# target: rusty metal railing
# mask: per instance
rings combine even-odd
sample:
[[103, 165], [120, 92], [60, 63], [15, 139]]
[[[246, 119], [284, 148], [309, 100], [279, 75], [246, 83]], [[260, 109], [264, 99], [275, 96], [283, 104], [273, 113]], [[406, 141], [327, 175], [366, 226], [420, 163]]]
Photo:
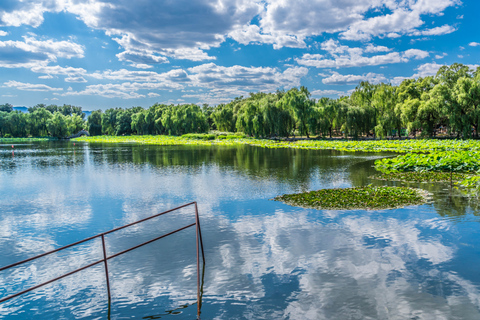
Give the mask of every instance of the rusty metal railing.
[[[197, 315], [200, 316], [201, 302], [200, 275], [200, 249], [201, 249], [203, 265], [205, 267], [205, 258], [198, 211], [197, 202], [192, 202], [154, 215], [120, 227], [99, 234], [62, 247], [6, 266], [0, 268], [0, 272], [40, 258], [60, 251], [86, 242], [97, 238], [101, 238], [103, 253], [103, 259], [94, 262], [77, 269], [24, 290], [0, 299], [0, 303], [14, 298], [74, 274], [78, 272], [99, 264], [104, 263], [109, 306], [111, 302], [110, 284], [108, 268], [108, 260], [143, 246], [196, 225], [196, 248], [197, 270]], [[107, 255], [105, 241], [105, 235], [115, 232], [120, 230], [163, 215], [192, 205], [195, 205], [195, 222], [145, 242], [109, 256]]]

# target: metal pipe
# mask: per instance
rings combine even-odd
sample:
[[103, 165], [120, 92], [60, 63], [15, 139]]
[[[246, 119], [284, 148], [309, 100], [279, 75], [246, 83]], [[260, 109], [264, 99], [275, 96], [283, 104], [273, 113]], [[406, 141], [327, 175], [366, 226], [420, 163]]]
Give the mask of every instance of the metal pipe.
[[197, 269], [197, 318], [200, 318], [201, 309], [200, 308], [200, 276], [199, 247], [199, 234], [198, 229], [199, 231], [198, 219], [198, 215], [196, 215], [196, 224], [195, 222], [196, 228], [196, 249]]
[[191, 224], [186, 226], [178, 229], [169, 233], [165, 234], [161, 236], [148, 241], [141, 244], [125, 250], [117, 253], [108, 257], [107, 256], [107, 260], [111, 259], [125, 253], [138, 248], [145, 245], [160, 239], [178, 232], [193, 226], [196, 224], [194, 223]]
[[103, 233], [105, 235], [131, 226], [148, 220], [162, 215], [188, 206], [193, 204], [196, 202], [192, 202], [181, 206], [171, 209], [168, 210], [160, 213], [143, 219], [126, 225], [113, 229]]
[[197, 202], [195, 202], [195, 209], [196, 223], [198, 226], [198, 230], [200, 242], [202, 253], [203, 262], [205, 263], [205, 259], [203, 243], [201, 231], [200, 222], [198, 213], [198, 209]]
[[[196, 242], [197, 264], [197, 314], [200, 318], [201, 301], [200, 282], [200, 275], [199, 240], [201, 246], [203, 262], [203, 266], [205, 267], [205, 259], [199, 219], [197, 203], [195, 201], [187, 204], [171, 209], [147, 218], [111, 230], [73, 243], [65, 246], [15, 263], [1, 268], [0, 271], [2, 271], [19, 265], [45, 256], [71, 247], [94, 239], [101, 236], [103, 253], [103, 259], [62, 275], [38, 285], [6, 297], [0, 299], [0, 303], [11, 299], [61, 279], [98, 264], [104, 262], [109, 303], [109, 311], [110, 313], [111, 298], [108, 267], [108, 260], [135, 249], [193, 226], [196, 225]], [[195, 205], [195, 223], [193, 223], [163, 235], [123, 251], [119, 252], [108, 257], [106, 252], [105, 235], [148, 220], [173, 211], [183, 208], [193, 204]], [[202, 282], [202, 295], [203, 293], [203, 277], [205, 271], [203, 267]]]
[[146, 218], [120, 227], [96, 235], [79, 241], [48, 252], [14, 263], [0, 268], [0, 272], [2, 271], [19, 265], [25, 263], [42, 257], [68, 248], [82, 243], [108, 234], [122, 229], [145, 221], [162, 215], [185, 207], [196, 203], [197, 202], [193, 202], [168, 210], [152, 216]]
[[79, 241], [51, 251], [46, 252], [42, 254], [20, 261], [4, 267], [0, 268], [0, 272], [2, 271], [19, 265], [42, 257], [68, 248], [82, 243], [96, 238], [100, 236], [101, 235], [96, 235]]
[[69, 276], [83, 270], [103, 262], [103, 258], [102, 260], [100, 260], [80, 268], [55, 278], [43, 283], [30, 288], [17, 293], [7, 297], [0, 299], [0, 303], [11, 299], [18, 296], [36, 289], [68, 276]]
[[108, 296], [109, 304], [111, 301], [111, 296], [109, 278], [108, 267], [106, 249], [104, 236], [102, 233], [101, 239], [102, 237], [102, 242], [103, 252], [104, 260], [103, 258], [105, 269], [106, 281]]

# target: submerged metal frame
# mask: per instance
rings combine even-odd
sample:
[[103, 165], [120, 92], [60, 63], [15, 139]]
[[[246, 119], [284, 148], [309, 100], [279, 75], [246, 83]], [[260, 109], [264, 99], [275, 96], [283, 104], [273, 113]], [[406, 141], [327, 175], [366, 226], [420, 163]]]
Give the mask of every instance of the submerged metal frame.
[[[197, 316], [200, 317], [201, 303], [200, 274], [200, 249], [201, 249], [203, 265], [203, 272], [205, 265], [205, 258], [197, 203], [195, 201], [154, 215], [137, 221], [84, 239], [62, 247], [12, 264], [0, 268], [0, 272], [20, 265], [57, 252], [83, 243], [101, 237], [103, 253], [103, 259], [97, 261], [47, 281], [24, 290], [0, 299], [1, 303], [54, 282], [88, 268], [99, 264], [103, 262], [105, 269], [106, 283], [108, 294], [108, 302], [110, 307], [111, 302], [110, 283], [109, 278], [108, 265], [107, 261], [113, 258], [153, 242], [196, 225], [196, 248], [197, 270]], [[109, 234], [128, 227], [171, 212], [178, 210], [191, 205], [195, 205], [195, 222], [168, 233], [162, 235], [158, 237], [109, 256], [107, 255], [105, 241], [105, 235]]]

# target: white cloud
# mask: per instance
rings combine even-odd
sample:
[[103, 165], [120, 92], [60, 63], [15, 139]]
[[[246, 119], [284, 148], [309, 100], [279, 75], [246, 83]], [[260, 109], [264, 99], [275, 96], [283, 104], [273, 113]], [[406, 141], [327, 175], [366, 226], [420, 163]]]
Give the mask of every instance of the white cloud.
[[42, 24], [44, 20], [43, 15], [46, 12], [60, 12], [63, 8], [62, 1], [43, 1], [41, 2], [28, 0], [26, 1], [17, 1], [11, 2], [9, 6], [0, 6], [0, 26], [12, 26], [17, 27], [23, 25], [29, 25], [36, 28]]
[[56, 58], [64, 58], [68, 59], [75, 58], [84, 58], [84, 50], [83, 46], [71, 41], [56, 41], [51, 39], [47, 40], [38, 40], [31, 36], [24, 36], [22, 41], [14, 41], [10, 40], [4, 41], [0, 41], [0, 67], [11, 68], [17, 68], [22, 67], [29, 68], [42, 66], [46, 66], [49, 62], [58, 60]]
[[[357, 21], [351, 24], [346, 31], [341, 33], [342, 38], [348, 40], [368, 40], [374, 37], [384, 35], [388, 37], [397, 37], [403, 34], [409, 34], [418, 32], [417, 29], [425, 23], [422, 19], [422, 15], [442, 15], [444, 10], [461, 2], [457, 0], [421, 0], [415, 1], [390, 2], [390, 7], [391, 13], [380, 15], [362, 20]], [[449, 26], [444, 26], [424, 31], [425, 35], [434, 35], [450, 33], [455, 30]], [[381, 1], [377, 6], [373, 5], [373, 7], [382, 7]]]
[[35, 66], [37, 67], [32, 67], [31, 70], [32, 71], [36, 73], [43, 73], [51, 75], [70, 75], [68, 76], [77, 75], [83, 75], [87, 73], [86, 69], [80, 68], [69, 67], [53, 66]]
[[469, 43], [469, 46], [476, 47], [476, 46], [480, 46], [480, 43], [476, 42], [473, 42]]
[[421, 31], [415, 31], [411, 34], [413, 35], [418, 36], [433, 36], [449, 34], [455, 32], [456, 30], [455, 28], [449, 25], [445, 25], [443, 26], [434, 28]]
[[391, 83], [395, 85], [399, 85], [403, 80], [408, 79], [412, 79], [424, 78], [430, 76], [435, 76], [440, 68], [444, 65], [438, 64], [434, 62], [435, 63], [426, 63], [419, 66], [415, 69], [418, 72], [412, 75], [413, 76], [407, 77], [402, 76], [394, 77], [391, 81]]
[[147, 65], [163, 63], [167, 63], [168, 59], [165, 57], [156, 55], [156, 54], [152, 52], [146, 51], [125, 51], [116, 55], [120, 61], [126, 61], [133, 62], [134, 65]]
[[141, 82], [164, 83], [168, 88], [175, 89], [181, 89], [182, 85], [178, 83], [190, 81], [188, 75], [185, 71], [181, 69], [177, 69], [171, 70], [165, 73], [159, 73], [152, 71], [141, 71], [137, 70], [133, 71], [124, 69], [118, 70], [106, 70], [102, 72], [98, 71], [88, 75], [97, 79], [105, 79], [115, 81], [126, 81]]
[[227, 67], [219, 66], [213, 63], [209, 63], [187, 69], [189, 73], [194, 85], [202, 87], [217, 89], [222, 88], [238, 88], [242, 90], [259, 91], [274, 91], [279, 88], [288, 88], [300, 85], [300, 79], [308, 73], [308, 69], [303, 67], [295, 67], [289, 68], [282, 72], [275, 68], [263, 67], [249, 67], [237, 66]]
[[422, 59], [423, 59], [429, 56], [429, 53], [426, 51], [421, 50], [417, 49], [408, 49], [410, 50], [406, 50], [403, 54], [403, 57], [409, 59], [413, 58], [417, 60]]
[[435, 59], [441, 59], [449, 55], [447, 53], [443, 53], [440, 55], [435, 55]]
[[37, 78], [42, 79], [53, 79], [54, 77], [52, 75], [48, 74], [49, 75], [40, 76]]
[[43, 84], [36, 84], [24, 83], [11, 80], [12, 81], [9, 81], [4, 83], [4, 87], [14, 88], [18, 90], [29, 91], [61, 91], [64, 89], [60, 88], [53, 88]]
[[327, 84], [343, 85], [350, 84], [356, 84], [362, 81], [367, 81], [371, 83], [377, 83], [384, 82], [387, 80], [383, 74], [369, 73], [361, 75], [342, 75], [337, 72], [333, 72], [333, 74], [326, 78], [322, 79], [322, 83]]
[[[291, 1], [269, 0], [224, 0], [210, 1], [206, 0], [152, 1], [143, 1], [141, 5], [134, 1], [120, 0], [99, 0], [77, 1], [69, 0], [40, 2], [28, 0], [16, 3], [8, 9], [0, 9], [0, 25], [15, 26], [25, 24], [37, 27], [42, 23], [44, 13], [65, 11], [76, 15], [90, 27], [104, 31], [125, 49], [125, 55], [137, 50], [146, 51], [158, 56], [198, 61], [215, 59], [205, 52], [213, 47], [217, 47], [229, 37], [243, 44], [257, 43], [270, 44], [276, 48], [287, 47], [305, 48], [307, 38], [328, 33], [340, 33], [345, 40], [366, 40], [378, 36], [394, 37], [415, 32], [433, 35], [449, 33], [452, 27], [445, 26], [418, 32], [418, 28], [424, 25], [423, 16], [442, 15], [446, 9], [461, 2], [457, 0], [419, 0], [415, 1], [379, 0], [303, 0]], [[371, 12], [375, 12], [375, 17], [369, 17]]]
[[8, 35], [8, 32], [6, 32], [2, 30], [0, 30], [0, 36], [4, 36]]
[[[422, 59], [430, 55], [426, 51], [415, 49], [410, 49], [400, 53], [398, 52], [391, 52], [383, 55], [363, 56], [364, 50], [358, 47], [350, 47], [342, 45], [337, 41], [331, 40], [321, 43], [321, 48], [329, 53], [331, 57], [327, 59], [324, 55], [318, 54], [305, 54], [300, 58], [295, 59], [298, 64], [311, 67], [322, 68], [360, 67], [365, 66], [373, 66], [387, 64], [407, 62], [412, 59]], [[367, 46], [367, 50], [373, 50], [374, 48]]]
[[382, 52], [389, 52], [393, 50], [389, 48], [384, 46], [376, 46], [372, 44], [370, 44], [366, 47], [365, 52], [369, 53]]
[[148, 92], [148, 97], [159, 97], [160, 95], [160, 94], [152, 92], [150, 92], [149, 94]]
[[65, 77], [65, 82], [84, 83], [88, 81], [84, 78], [80, 76], [70, 76], [66, 78]]

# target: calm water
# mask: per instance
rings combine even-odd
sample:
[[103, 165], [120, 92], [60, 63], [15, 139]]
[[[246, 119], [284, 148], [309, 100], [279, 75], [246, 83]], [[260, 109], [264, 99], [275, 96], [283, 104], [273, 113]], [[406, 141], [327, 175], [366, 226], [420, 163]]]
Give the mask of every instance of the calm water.
[[[202, 319], [480, 319], [480, 220], [478, 206], [445, 185], [415, 184], [432, 192], [435, 198], [431, 204], [381, 211], [363, 211], [305, 210], [269, 200], [276, 195], [325, 188], [394, 183], [371, 180], [373, 160], [389, 154], [346, 153], [327, 151], [277, 150], [248, 147], [174, 147], [86, 144], [69, 142], [16, 144], [13, 154], [11, 144], [0, 146], [0, 267], [68, 244], [191, 201], [198, 201], [206, 254]], [[109, 261], [112, 304], [109, 312], [103, 265], [96, 266], [0, 305], [0, 319], [188, 319], [196, 319], [196, 281], [195, 230], [191, 228], [113, 259]], [[99, 240], [91, 242], [0, 274], [0, 298], [97, 260], [103, 255]], [[111, 254], [193, 222], [193, 210], [187, 209], [170, 216], [164, 216], [107, 237], [107, 250]]]

